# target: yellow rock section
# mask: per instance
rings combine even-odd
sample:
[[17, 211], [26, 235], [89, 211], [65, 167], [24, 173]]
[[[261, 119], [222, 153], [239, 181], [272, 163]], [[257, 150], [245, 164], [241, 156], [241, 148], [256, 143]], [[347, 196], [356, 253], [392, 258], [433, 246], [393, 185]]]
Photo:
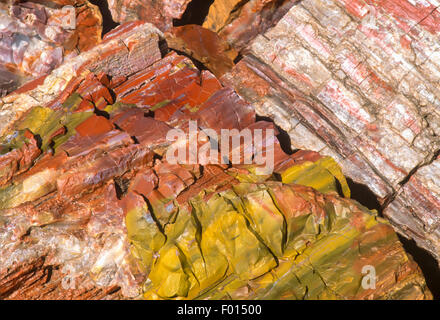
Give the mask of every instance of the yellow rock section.
[[209, 29], [213, 31], [218, 32], [226, 25], [231, 13], [234, 9], [239, 4], [244, 1], [236, 0], [215, 0], [210, 9], [208, 15], [203, 24], [203, 27]]
[[[145, 299], [430, 299], [431, 295], [417, 266], [405, 252], [391, 226], [385, 221], [355, 201], [337, 196], [337, 179], [345, 195], [349, 196], [349, 189], [339, 167], [331, 158], [325, 157], [315, 161], [307, 161], [287, 169], [281, 176], [284, 183], [274, 181], [273, 177], [265, 177], [266, 181], [260, 177], [252, 176], [252, 167], [248, 173], [229, 169], [225, 171], [237, 180], [226, 190], [218, 193], [209, 188], [193, 197], [185, 204], [173, 203], [178, 209], [168, 223], [160, 224], [156, 216], [157, 204], [153, 201], [135, 206], [128, 212], [126, 219], [128, 236], [132, 244], [132, 252], [149, 275], [143, 289]], [[368, 285], [365, 270], [375, 271], [374, 289]]]

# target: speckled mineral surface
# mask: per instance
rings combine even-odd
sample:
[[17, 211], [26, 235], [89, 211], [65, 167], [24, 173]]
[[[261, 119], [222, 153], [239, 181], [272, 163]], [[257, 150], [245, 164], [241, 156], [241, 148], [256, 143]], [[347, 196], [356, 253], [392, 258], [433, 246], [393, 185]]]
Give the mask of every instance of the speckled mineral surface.
[[[437, 37], [439, 16], [435, 3], [401, 1], [332, 1], [214, 0], [201, 20], [194, 11], [195, 0], [141, 1], [108, 1], [109, 19], [121, 24], [101, 37], [102, 17], [97, 7], [86, 1], [12, 2], [0, 8], [0, 66], [0, 87], [5, 94], [0, 101], [0, 299], [433, 299], [421, 269], [399, 241], [398, 232], [414, 240], [439, 260], [440, 177]], [[54, 19], [72, 3], [78, 26], [67, 32]], [[373, 208], [352, 193], [355, 183], [366, 185], [380, 205]], [[176, 144], [185, 151], [182, 162], [171, 161], [170, 154], [176, 145], [169, 132], [185, 137]], [[196, 157], [215, 145], [223, 151], [232, 139], [236, 146], [212, 157], [210, 162]], [[262, 170], [261, 158], [273, 160], [270, 173]], [[197, 134], [195, 142], [191, 140], [194, 124]], [[256, 142], [249, 147], [246, 133]]]

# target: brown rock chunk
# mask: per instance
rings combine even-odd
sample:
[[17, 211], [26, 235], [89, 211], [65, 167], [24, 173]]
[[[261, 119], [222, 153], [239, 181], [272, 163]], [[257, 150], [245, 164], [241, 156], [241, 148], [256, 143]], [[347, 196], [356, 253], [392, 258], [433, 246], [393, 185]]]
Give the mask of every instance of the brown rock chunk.
[[115, 22], [123, 23], [131, 21], [140, 20], [146, 21], [153, 24], [163, 31], [165, 31], [172, 27], [173, 19], [179, 19], [183, 14], [188, 4], [192, 0], [167, 0], [163, 1], [143, 0], [138, 1], [122, 0], [124, 1], [109, 0], [108, 3], [112, 17]]
[[255, 122], [255, 111], [252, 106], [247, 103], [230, 88], [223, 88], [210, 97], [200, 108], [200, 109], [196, 114], [192, 116], [192, 119], [200, 120], [200, 127], [211, 128], [219, 132], [222, 129], [234, 129], [242, 130]]
[[[138, 145], [132, 145], [125, 148], [116, 149], [97, 159], [91, 159], [85, 163], [85, 166], [77, 166], [72, 168], [57, 179], [57, 189], [60, 195], [64, 197], [71, 197], [76, 198], [81, 196], [81, 193], [89, 193], [110, 179], [120, 176], [131, 170], [135, 170], [151, 162], [153, 157], [152, 153], [145, 149], [140, 148]], [[75, 160], [80, 162], [80, 159]]]
[[158, 185], [158, 178], [155, 172], [151, 169], [147, 169], [147, 170], [139, 172], [134, 178], [132, 183], [131, 186], [131, 190], [146, 197], [148, 197], [154, 189], [156, 189]]
[[202, 63], [214, 73], [218, 77], [220, 77], [234, 66], [234, 60], [237, 56], [237, 52], [227, 43], [218, 36], [215, 32], [196, 25], [187, 25], [185, 26], [173, 28], [170, 32], [165, 35], [168, 45], [170, 48], [184, 52]]
[[75, 129], [78, 134], [83, 137], [94, 136], [106, 133], [110, 131], [114, 128], [112, 123], [108, 120], [101, 116], [93, 115], [77, 126]]
[[99, 9], [85, 0], [55, 1], [46, 1], [42, 4], [31, 2], [13, 3], [8, 11], [6, 4], [0, 4], [0, 19], [4, 22], [6, 27], [0, 30], [0, 68], [8, 70], [0, 79], [0, 91], [9, 92], [28, 81], [45, 75], [60, 65], [64, 61], [76, 56], [79, 52], [88, 50], [101, 41], [102, 19]]
[[168, 144], [166, 137], [168, 132], [171, 128], [166, 124], [151, 117], [146, 117], [144, 113], [141, 109], [132, 108], [116, 115], [111, 120], [120, 128], [136, 139], [139, 144], [150, 147], [150, 148], [159, 147]]
[[0, 186], [5, 184], [9, 182], [12, 178], [14, 176], [24, 172], [30, 168], [33, 164], [36, 159], [41, 153], [41, 151], [38, 146], [38, 143], [34, 136], [31, 132], [27, 130], [24, 134], [24, 136], [28, 141], [23, 144], [20, 149], [15, 149], [0, 156]]
[[288, 10], [294, 5], [296, 1], [284, 0], [279, 1], [275, 0], [252, 0], [248, 1], [230, 0], [216, 0], [210, 8], [208, 15], [205, 20], [203, 27], [216, 32], [228, 43], [232, 45], [235, 49], [240, 50], [246, 46], [249, 42], [258, 35], [263, 33], [272, 26], [287, 13]]
[[[195, 182], [195, 175], [191, 171], [184, 167], [180, 165], [174, 164], [170, 164], [166, 162], [157, 161], [155, 164], [154, 169], [158, 177], [159, 182], [157, 191], [166, 199], [170, 199], [175, 198], [185, 189], [191, 185]], [[200, 174], [200, 169], [196, 170], [199, 166], [197, 165], [191, 170], [197, 172], [197, 176], [201, 175]]]

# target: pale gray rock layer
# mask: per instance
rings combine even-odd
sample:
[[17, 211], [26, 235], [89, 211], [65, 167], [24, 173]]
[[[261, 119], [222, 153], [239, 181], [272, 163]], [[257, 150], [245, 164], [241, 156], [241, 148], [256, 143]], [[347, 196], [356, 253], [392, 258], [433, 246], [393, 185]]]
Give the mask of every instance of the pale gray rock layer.
[[243, 58], [232, 71], [223, 78], [224, 83], [233, 84], [239, 93], [254, 104], [259, 115], [272, 117], [279, 126], [288, 132], [293, 148], [313, 150], [334, 157], [343, 168], [345, 174], [358, 183], [368, 186], [380, 201], [384, 214], [401, 234], [414, 240], [440, 260], [440, 86], [440, 12], [437, 1], [393, 1], [375, 4], [371, 1], [321, 0], [304, 0], [294, 5], [276, 26], [250, 43]]

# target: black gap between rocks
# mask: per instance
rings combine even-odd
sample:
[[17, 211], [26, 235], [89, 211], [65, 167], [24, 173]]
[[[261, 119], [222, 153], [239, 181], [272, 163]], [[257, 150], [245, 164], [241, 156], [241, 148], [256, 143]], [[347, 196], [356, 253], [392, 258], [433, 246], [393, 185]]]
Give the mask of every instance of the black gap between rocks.
[[116, 193], [118, 200], [121, 200], [123, 197], [127, 192], [130, 184], [130, 180], [126, 178], [118, 177], [116, 177], [113, 179], [116, 192]]
[[292, 150], [291, 145], [291, 140], [289, 134], [284, 130], [277, 125], [275, 123], [273, 119], [269, 117], [265, 116], [256, 115], [256, 121], [265, 121], [273, 123], [278, 132], [277, 138], [280, 144], [281, 148], [286, 154], [291, 155], [297, 151], [299, 150]]
[[364, 206], [371, 210], [376, 210], [381, 217], [382, 215], [382, 207], [376, 195], [367, 186], [363, 184], [357, 183], [350, 178], [346, 176], [347, 183], [351, 191], [351, 199], [355, 200]]
[[209, 12], [209, 8], [210, 8], [214, 1], [215, 0], [192, 0], [188, 5], [184, 13], [180, 19], [173, 19], [173, 26], [181, 26], [191, 24], [202, 25], [205, 19]]
[[188, 54], [182, 51], [170, 48], [172, 50], [178, 54], [186, 57], [191, 60], [196, 67], [200, 72], [206, 70], [211, 72], [204, 64]]
[[405, 251], [411, 255], [420, 268], [425, 278], [428, 287], [433, 295], [435, 300], [440, 300], [440, 268], [435, 258], [428, 252], [424, 249], [417, 246], [416, 242], [414, 240], [410, 240], [398, 234], [399, 239], [404, 247]]
[[103, 27], [102, 34], [103, 36], [110, 31], [120, 25], [114, 21], [113, 21], [110, 10], [109, 10], [107, 1], [103, 0], [89, 0], [91, 4], [97, 5], [100, 10], [103, 20]]

